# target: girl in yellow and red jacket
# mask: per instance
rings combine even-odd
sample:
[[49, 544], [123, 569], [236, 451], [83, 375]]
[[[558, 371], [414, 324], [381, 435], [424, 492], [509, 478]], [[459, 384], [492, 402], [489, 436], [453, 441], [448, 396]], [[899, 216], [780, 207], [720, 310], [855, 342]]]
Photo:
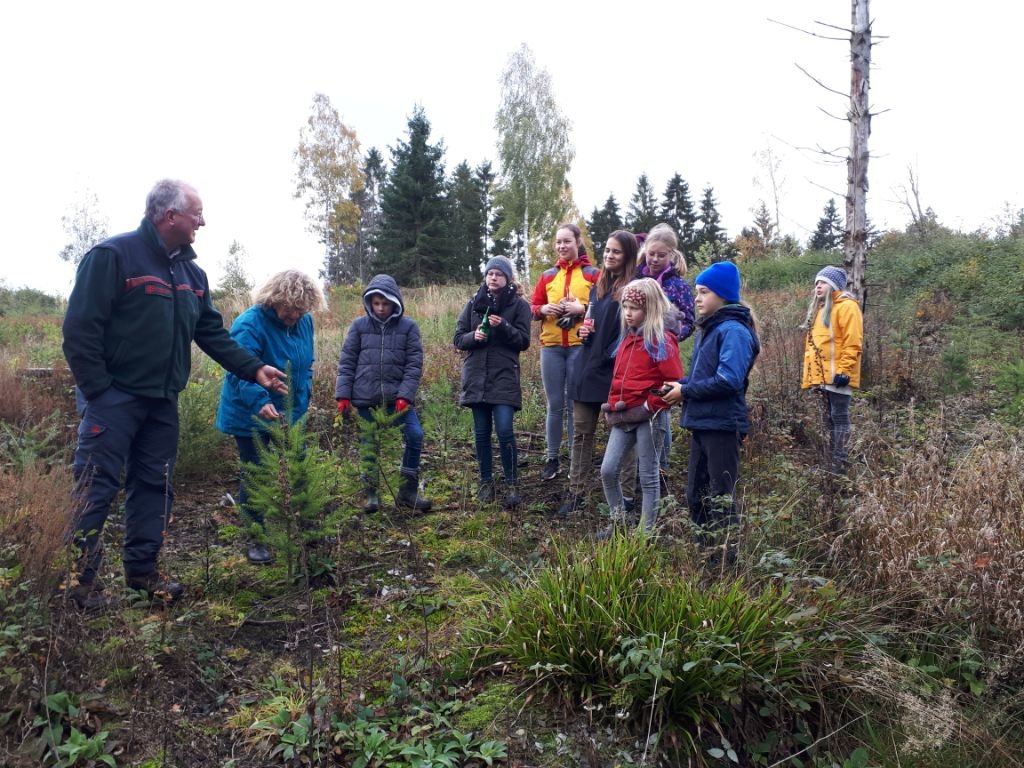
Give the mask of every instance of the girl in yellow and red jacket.
[[805, 322], [801, 327], [807, 330], [803, 370], [802, 389], [814, 388], [824, 395], [824, 427], [830, 438], [831, 473], [845, 475], [848, 470], [848, 442], [850, 430], [849, 408], [854, 388], [859, 388], [863, 337], [863, 321], [861, 309], [855, 297], [846, 291], [847, 276], [844, 270], [829, 265], [816, 274], [813, 292]]
[[617, 351], [608, 401], [602, 407], [610, 428], [607, 446], [601, 468], [602, 483], [614, 524], [624, 519], [624, 502], [620, 480], [620, 470], [635, 445], [640, 483], [643, 492], [642, 523], [645, 531], [653, 530], [660, 496], [659, 479], [659, 455], [663, 447], [661, 437], [654, 423], [658, 413], [669, 407], [662, 397], [665, 382], [681, 380], [683, 372], [675, 333], [666, 330], [671, 304], [658, 283], [649, 277], [632, 281], [623, 288], [621, 297], [622, 337]]
[[581, 348], [579, 326], [585, 314], [591, 286], [598, 280], [599, 270], [591, 265], [583, 247], [580, 229], [574, 224], [564, 223], [556, 230], [555, 249], [558, 259], [555, 266], [542, 272], [536, 284], [531, 299], [533, 317], [542, 323], [540, 334], [540, 358], [542, 381], [547, 402], [546, 423], [546, 459], [542, 474], [544, 480], [554, 479], [559, 471], [559, 453], [563, 432], [563, 423], [568, 413], [567, 445], [572, 446], [572, 407], [567, 391], [571, 372]]

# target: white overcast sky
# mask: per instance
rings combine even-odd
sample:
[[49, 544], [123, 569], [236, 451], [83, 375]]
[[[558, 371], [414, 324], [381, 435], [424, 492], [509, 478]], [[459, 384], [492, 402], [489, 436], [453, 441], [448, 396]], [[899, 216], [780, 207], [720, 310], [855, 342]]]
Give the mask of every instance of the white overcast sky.
[[[640, 173], [647, 172], [659, 196], [674, 171], [688, 180], [695, 200], [711, 184], [730, 236], [749, 223], [759, 198], [771, 199], [756, 154], [770, 146], [780, 161], [782, 230], [805, 242], [829, 197], [845, 193], [845, 164], [824, 164], [811, 148], [845, 148], [849, 125], [822, 112], [844, 115], [848, 102], [813, 83], [796, 65], [839, 92], [849, 89], [849, 43], [813, 38], [770, 20], [827, 35], [845, 35], [815, 22], [849, 27], [850, 0], [638, 0], [617, 3], [520, 0], [516, 2], [246, 2], [178, 0], [172, 3], [35, 1], [4, 4], [0, 14], [0, 171], [3, 177], [0, 219], [5, 238], [1, 278], [8, 287], [26, 285], [66, 295], [73, 269], [55, 256], [67, 240], [59, 222], [78, 195], [94, 191], [114, 233], [138, 226], [146, 192], [159, 177], [182, 177], [201, 191], [208, 225], [197, 236], [196, 250], [215, 285], [232, 239], [247, 248], [249, 274], [258, 282], [284, 267], [316, 273], [322, 255], [293, 196], [293, 152], [317, 91], [326, 93], [364, 146], [386, 150], [406, 135], [406, 121], [415, 104], [423, 105], [436, 139], [444, 141], [446, 167], [496, 158], [494, 116], [500, 99], [498, 80], [510, 54], [524, 41], [551, 75], [558, 103], [571, 120], [576, 157], [570, 176], [578, 206], [587, 215], [613, 192], [624, 209]], [[922, 203], [933, 207], [945, 224], [967, 230], [992, 226], [1006, 209], [1024, 206], [1020, 154], [1020, 99], [1015, 94], [1024, 6], [992, 0], [959, 3], [918, 0], [874, 0], [873, 109], [871, 148], [869, 216], [876, 226], [902, 228], [908, 218], [898, 199], [910, 164], [919, 175]]]

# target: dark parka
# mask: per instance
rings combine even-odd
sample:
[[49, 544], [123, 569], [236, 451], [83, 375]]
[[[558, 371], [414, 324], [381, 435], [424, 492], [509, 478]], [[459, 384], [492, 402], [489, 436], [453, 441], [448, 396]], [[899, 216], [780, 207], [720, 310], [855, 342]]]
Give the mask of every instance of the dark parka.
[[[518, 410], [521, 406], [519, 354], [530, 346], [531, 306], [518, 294], [513, 286], [508, 286], [500, 291], [497, 297], [491, 297], [484, 285], [466, 305], [458, 318], [453, 346], [465, 353], [461, 381], [463, 386], [459, 405], [470, 406], [477, 404], [509, 405]], [[474, 334], [489, 306], [491, 314], [500, 315], [505, 322], [491, 328], [489, 340], [475, 341]]]
[[206, 274], [195, 262], [196, 252], [187, 244], [170, 257], [151, 221], [144, 219], [136, 231], [114, 236], [96, 246], [81, 260], [63, 323], [63, 350], [76, 383], [86, 399], [93, 400], [113, 385], [123, 392], [142, 397], [174, 399], [185, 387], [190, 374], [192, 341], [227, 370], [244, 380], [253, 382], [262, 363], [231, 338], [211, 300]]
[[[375, 407], [382, 404], [391, 405], [399, 398], [414, 402], [422, 374], [423, 354], [420, 332], [416, 323], [404, 315], [404, 305], [396, 282], [390, 275], [376, 275], [370, 281], [363, 294], [363, 303], [366, 316], [356, 319], [349, 327], [341, 352], [337, 373], [335, 398], [348, 400], [356, 407]], [[385, 320], [381, 321], [373, 315], [371, 301], [373, 295], [383, 296], [395, 305], [395, 311]]]
[[622, 332], [619, 303], [610, 291], [602, 298], [598, 299], [596, 285], [590, 292], [591, 317], [594, 321], [593, 331], [584, 342], [570, 380], [568, 393], [571, 400], [600, 405], [607, 400], [612, 380], [616, 349]]

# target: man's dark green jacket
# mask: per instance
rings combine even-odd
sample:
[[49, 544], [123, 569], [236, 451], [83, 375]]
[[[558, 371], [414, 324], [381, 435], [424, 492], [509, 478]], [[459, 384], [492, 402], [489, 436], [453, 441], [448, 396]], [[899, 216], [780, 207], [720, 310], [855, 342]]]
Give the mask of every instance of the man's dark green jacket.
[[63, 324], [63, 351], [79, 388], [86, 399], [93, 399], [112, 385], [125, 392], [144, 397], [172, 398], [186, 386], [190, 371], [192, 341], [224, 368], [246, 380], [253, 381], [262, 363], [235, 342], [224, 327], [222, 317], [212, 305], [206, 273], [195, 263], [196, 254], [189, 244], [170, 257], [151, 222], [144, 218], [137, 231], [117, 235], [95, 246], [80, 263]]

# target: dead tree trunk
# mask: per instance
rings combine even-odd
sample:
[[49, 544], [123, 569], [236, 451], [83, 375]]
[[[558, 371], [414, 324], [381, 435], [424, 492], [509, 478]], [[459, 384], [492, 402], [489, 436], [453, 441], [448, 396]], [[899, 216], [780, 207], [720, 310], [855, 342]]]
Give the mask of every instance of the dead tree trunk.
[[850, 146], [847, 160], [848, 186], [846, 197], [846, 228], [844, 240], [844, 265], [849, 276], [848, 289], [864, 304], [864, 287], [867, 256], [867, 229], [866, 198], [868, 187], [867, 173], [869, 156], [868, 143], [871, 117], [869, 101], [870, 64], [872, 42], [868, 0], [852, 0], [850, 109], [848, 115], [850, 126]]

